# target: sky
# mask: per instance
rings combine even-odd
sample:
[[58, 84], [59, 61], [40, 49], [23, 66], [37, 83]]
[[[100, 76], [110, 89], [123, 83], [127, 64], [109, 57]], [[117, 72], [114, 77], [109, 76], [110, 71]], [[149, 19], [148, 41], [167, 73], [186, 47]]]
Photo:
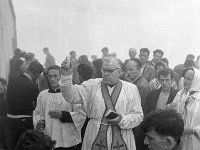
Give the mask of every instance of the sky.
[[191, 53], [196, 56], [200, 54], [199, 46], [200, 47], [200, 0], [108, 0], [25, 0], [13, 0], [16, 17], [17, 27], [17, 35], [18, 47], [29, 52], [33, 52], [41, 63], [44, 63], [45, 56], [41, 50], [45, 47], [49, 47], [51, 53], [55, 56], [56, 62], [59, 66], [71, 50], [75, 50], [78, 56], [83, 55], [88, 55], [88, 58], [94, 54], [101, 58], [101, 49], [104, 47], [108, 47], [110, 52], [116, 52], [118, 58], [125, 60], [128, 56], [128, 49], [132, 47], [136, 48], [138, 53], [140, 48], [144, 48], [145, 47], [150, 49], [150, 59], [152, 58], [153, 50], [160, 48], [165, 52], [164, 57], [168, 58], [170, 63], [170, 67], [173, 67], [177, 64], [183, 63], [187, 54]]

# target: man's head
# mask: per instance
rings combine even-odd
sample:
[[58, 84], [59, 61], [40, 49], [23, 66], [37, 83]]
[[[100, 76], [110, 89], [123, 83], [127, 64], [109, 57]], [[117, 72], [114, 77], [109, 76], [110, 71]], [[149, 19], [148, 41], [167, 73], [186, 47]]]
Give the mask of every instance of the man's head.
[[161, 60], [164, 54], [164, 53], [161, 49], [157, 49], [153, 51], [153, 56], [154, 58], [158, 58], [158, 60]]
[[43, 67], [39, 62], [35, 61], [31, 62], [31, 63], [28, 68], [27, 71], [27, 72], [31, 77], [33, 81], [34, 82], [35, 82], [42, 72], [43, 71]]
[[184, 70], [182, 74], [184, 78], [184, 90], [189, 90], [193, 80], [194, 76], [195, 73], [193, 68], [188, 68]]
[[184, 64], [185, 68], [194, 67], [195, 65], [195, 61], [192, 59], [189, 58], [185, 60]]
[[186, 59], [193, 59], [194, 61], [195, 57], [193, 54], [188, 54], [186, 57]]
[[76, 52], [74, 51], [70, 51], [70, 57], [72, 58], [76, 58]]
[[55, 65], [48, 67], [47, 70], [48, 79], [50, 83], [52, 89], [58, 89], [59, 87], [59, 83], [58, 83], [61, 77], [61, 74], [60, 67], [56, 65]]
[[142, 48], [140, 49], [140, 53], [139, 57], [140, 61], [142, 64], [142, 65], [146, 64], [147, 60], [148, 60], [150, 52], [148, 48]]
[[98, 59], [99, 58], [95, 55], [91, 55], [92, 62]]
[[129, 48], [129, 53], [130, 59], [135, 58], [137, 54], [137, 50], [134, 48]]
[[17, 48], [16, 48], [14, 52], [14, 56], [19, 57], [21, 56], [21, 51], [22, 53], [21, 49]]
[[46, 135], [42, 132], [41, 132], [34, 130], [28, 130], [24, 132], [19, 139], [16, 145], [15, 150], [53, 150], [53, 149], [55, 145], [55, 141], [52, 141], [50, 137], [47, 135]]
[[136, 79], [140, 74], [141, 70], [141, 63], [139, 59], [135, 58], [132, 59], [127, 62], [126, 68], [126, 72], [127, 78], [128, 78], [132, 81]]
[[103, 64], [101, 69], [103, 81], [106, 85], [111, 85], [111, 86], [116, 84], [119, 79], [120, 75], [121, 68], [119, 62], [116, 58], [110, 57], [103, 59]]
[[77, 69], [78, 70], [79, 78], [82, 84], [83, 80], [84, 81], [91, 79], [93, 75], [93, 71], [91, 66], [86, 64], [80, 64]]
[[172, 69], [168, 68], [165, 68], [158, 71], [158, 78], [161, 85], [162, 92], [163, 91], [170, 91], [171, 88], [174, 81], [174, 73]]
[[107, 47], [103, 47], [105, 48], [102, 48], [101, 52], [102, 52], [104, 57], [108, 57], [109, 55], [109, 51]]
[[49, 49], [46, 47], [42, 49], [44, 50], [43, 51], [46, 56], [49, 52]]
[[141, 124], [141, 128], [145, 134], [145, 137], [144, 144], [148, 146], [149, 150], [171, 150], [178, 146], [179, 142], [184, 130], [184, 123], [182, 118], [180, 114], [178, 114], [175, 110], [169, 109], [159, 109], [154, 111], [153, 111], [147, 115], [144, 119]]

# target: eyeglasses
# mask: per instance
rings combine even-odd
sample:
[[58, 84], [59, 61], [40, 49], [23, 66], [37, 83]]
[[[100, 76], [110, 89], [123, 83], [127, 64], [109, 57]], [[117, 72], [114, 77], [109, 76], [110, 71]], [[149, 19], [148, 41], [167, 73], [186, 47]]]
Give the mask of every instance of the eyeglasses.
[[114, 72], [116, 70], [120, 68], [110, 69], [101, 68], [101, 72], [103, 73], [108, 72], [110, 74]]

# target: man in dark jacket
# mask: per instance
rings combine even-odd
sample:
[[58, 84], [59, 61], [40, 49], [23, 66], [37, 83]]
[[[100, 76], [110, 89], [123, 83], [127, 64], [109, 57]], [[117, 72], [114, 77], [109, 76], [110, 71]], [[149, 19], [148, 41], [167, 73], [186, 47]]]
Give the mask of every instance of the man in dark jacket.
[[125, 80], [132, 83], [136, 85], [139, 91], [139, 92], [141, 99], [141, 103], [143, 109], [146, 99], [147, 95], [150, 93], [151, 89], [147, 81], [143, 76], [142, 74], [141, 76], [141, 64], [140, 60], [136, 58], [132, 58], [132, 60], [129, 60], [127, 63], [126, 70], [124, 78]]
[[[136, 58], [132, 58], [132, 60], [129, 60], [127, 63], [126, 68], [126, 72], [124, 77], [127, 81], [132, 83], [136, 85], [139, 91], [139, 92], [141, 99], [141, 103], [143, 110], [145, 104], [147, 95], [149, 94], [151, 89], [148, 82], [147, 81], [141, 74], [141, 64], [140, 60]], [[144, 142], [144, 136], [142, 131], [141, 130], [139, 125], [138, 127], [134, 128], [133, 131], [135, 138], [136, 146], [137, 150], [143, 150], [145, 149]], [[142, 134], [143, 136], [141, 136]]]
[[38, 62], [32, 62], [26, 72], [19, 74], [9, 80], [7, 90], [7, 96], [8, 108], [7, 115], [10, 128], [12, 137], [13, 144], [13, 148], [14, 148], [18, 139], [22, 133], [28, 129], [33, 129], [33, 121], [32, 114], [35, 106], [33, 105], [36, 103], [37, 97], [39, 93], [39, 90], [35, 83], [35, 82], [40, 75], [43, 69], [43, 66]]
[[152, 91], [147, 97], [146, 102], [144, 108], [144, 114], [146, 115], [152, 111], [156, 109], [161, 109], [165, 107], [168, 104], [172, 102], [178, 91], [173, 88], [172, 85], [174, 81], [174, 74], [172, 69], [168, 68], [164, 68], [164, 69], [159, 70], [158, 75], [159, 81], [161, 84], [161, 88], [157, 90]]

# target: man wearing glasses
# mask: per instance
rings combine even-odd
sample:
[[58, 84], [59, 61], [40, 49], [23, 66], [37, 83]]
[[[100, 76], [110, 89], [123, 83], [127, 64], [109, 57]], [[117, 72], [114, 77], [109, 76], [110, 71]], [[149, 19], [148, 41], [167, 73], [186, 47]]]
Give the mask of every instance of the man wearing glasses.
[[102, 78], [95, 79], [91, 79], [82, 83], [81, 85], [72, 85], [72, 76], [70, 64], [68, 60], [63, 61], [62, 66], [61, 64], [62, 70], [61, 69], [62, 76], [60, 82], [61, 91], [66, 101], [73, 103], [78, 103], [82, 105], [87, 115], [90, 119], [85, 134], [82, 150], [113, 150], [117, 149], [124, 150], [136, 150], [134, 136], [132, 132], [132, 128], [138, 126], [142, 120], [143, 116], [141, 105], [141, 101], [138, 90], [136, 86], [130, 83], [123, 81], [119, 80], [120, 72], [120, 66], [118, 60], [115, 58], [110, 57], [104, 59], [101, 71], [102, 73]]

